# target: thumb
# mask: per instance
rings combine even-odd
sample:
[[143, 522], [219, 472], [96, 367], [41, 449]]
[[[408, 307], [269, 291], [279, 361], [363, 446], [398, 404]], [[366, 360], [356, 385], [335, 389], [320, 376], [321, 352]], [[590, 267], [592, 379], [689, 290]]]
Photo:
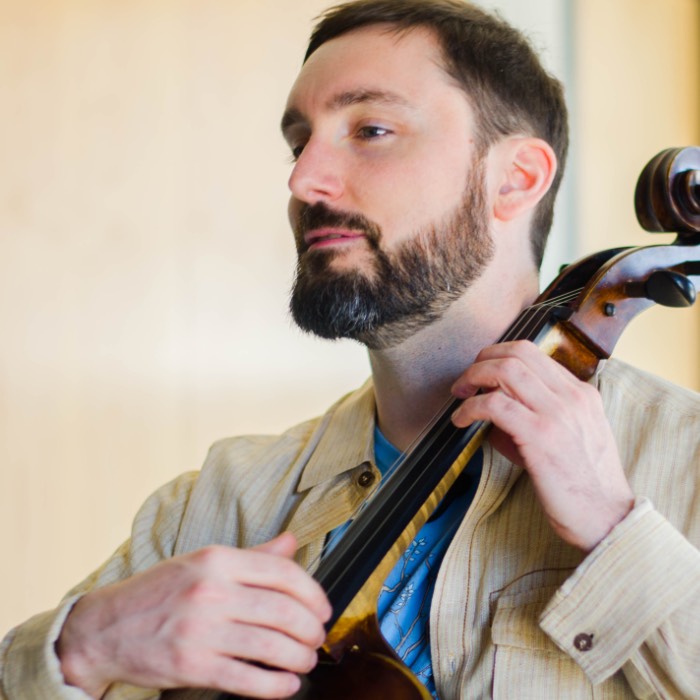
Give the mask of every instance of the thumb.
[[287, 531], [282, 533], [271, 540], [255, 546], [252, 550], [280, 556], [292, 559], [297, 549], [297, 541], [293, 533]]

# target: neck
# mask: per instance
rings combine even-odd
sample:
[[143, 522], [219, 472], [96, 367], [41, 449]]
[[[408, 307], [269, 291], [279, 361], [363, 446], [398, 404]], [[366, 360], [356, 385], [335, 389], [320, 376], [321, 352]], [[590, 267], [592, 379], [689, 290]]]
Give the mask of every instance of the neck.
[[397, 346], [383, 350], [370, 350], [369, 355], [374, 381], [378, 426], [389, 441], [401, 450], [406, 450], [427, 425], [444, 409], [451, 398], [450, 388], [463, 371], [471, 365], [481, 349], [497, 341], [525, 307], [532, 303], [537, 295], [537, 282], [522, 280], [522, 285], [513, 285], [487, 301], [478, 299], [479, 289], [471, 289], [451, 306], [442, 318], [418, 332]]

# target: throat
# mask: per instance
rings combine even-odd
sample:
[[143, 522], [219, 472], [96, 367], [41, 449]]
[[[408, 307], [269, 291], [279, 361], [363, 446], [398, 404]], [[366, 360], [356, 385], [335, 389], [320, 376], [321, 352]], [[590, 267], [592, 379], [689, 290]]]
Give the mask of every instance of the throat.
[[388, 439], [402, 450], [406, 449], [436, 417], [446, 410], [452, 400], [451, 387], [464, 371], [469, 368], [480, 351], [500, 339], [521, 310], [514, 307], [512, 315], [493, 316], [479, 323], [457, 303], [441, 319], [412, 335], [399, 345], [385, 350], [370, 350], [370, 362], [374, 379], [378, 424]]
[[443, 413], [452, 400], [450, 389], [455, 380], [470, 361], [466, 360], [453, 368], [439, 367], [433, 361], [428, 368], [418, 362], [412, 362], [402, 371], [396, 364], [377, 360], [376, 353], [370, 353], [374, 379], [378, 426], [388, 440], [400, 450], [405, 451], [420, 437], [425, 429], [430, 426], [436, 417]]

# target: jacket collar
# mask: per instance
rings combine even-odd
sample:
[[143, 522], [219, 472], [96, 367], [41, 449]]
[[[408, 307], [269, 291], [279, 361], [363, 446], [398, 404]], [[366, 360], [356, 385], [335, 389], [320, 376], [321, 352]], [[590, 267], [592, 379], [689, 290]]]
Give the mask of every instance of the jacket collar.
[[355, 468], [362, 463], [374, 463], [375, 402], [372, 379], [355, 391], [339, 400], [321, 419], [302, 452], [297, 459], [297, 465], [305, 464], [296, 492], [302, 492], [335, 476]]

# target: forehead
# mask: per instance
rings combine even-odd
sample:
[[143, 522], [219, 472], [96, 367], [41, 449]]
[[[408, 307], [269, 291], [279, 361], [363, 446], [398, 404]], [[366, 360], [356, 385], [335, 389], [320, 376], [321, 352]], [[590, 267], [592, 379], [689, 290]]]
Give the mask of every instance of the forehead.
[[388, 25], [375, 25], [348, 32], [321, 45], [309, 58], [302, 68], [291, 90], [287, 104], [287, 115], [305, 114], [316, 109], [331, 109], [344, 106], [343, 102], [353, 101], [353, 95], [370, 96], [378, 101], [402, 103], [406, 106], [429, 103], [447, 91], [458, 93], [466, 101], [464, 94], [456, 83], [446, 72], [439, 44], [432, 31], [420, 27], [400, 32]]

